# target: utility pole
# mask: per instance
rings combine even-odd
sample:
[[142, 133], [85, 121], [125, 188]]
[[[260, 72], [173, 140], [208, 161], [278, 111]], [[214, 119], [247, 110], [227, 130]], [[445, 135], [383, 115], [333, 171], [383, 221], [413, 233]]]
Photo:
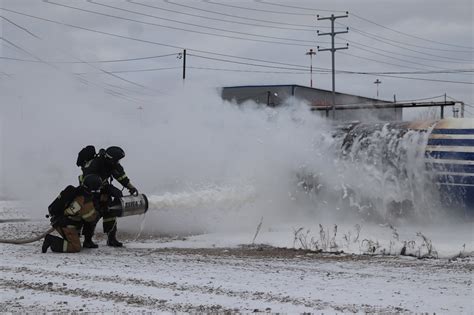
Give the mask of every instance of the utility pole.
[[313, 55], [316, 55], [316, 52], [311, 49], [307, 52], [306, 51], [306, 55], [309, 55], [310, 57], [310, 87], [313, 87], [313, 79], [312, 75], [313, 71], [312, 64], [312, 59]]
[[334, 21], [339, 18], [344, 18], [348, 17], [348, 12], [344, 15], [336, 16], [333, 14], [328, 17], [322, 17], [320, 18], [317, 14], [317, 20], [331, 20], [331, 32], [325, 33], [319, 33], [319, 29], [317, 32], [319, 36], [330, 35], [332, 39], [331, 42], [331, 48], [324, 49], [320, 49], [319, 46], [317, 47], [318, 51], [331, 51], [332, 55], [332, 115], [334, 120], [335, 118], [335, 62], [335, 51], [343, 49], [348, 49], [349, 44], [346, 45], [346, 47], [341, 47], [335, 48], [335, 37], [337, 34], [348, 33], [349, 27], [344, 31], [334, 32]]
[[379, 95], [379, 84], [380, 84], [383, 82], [381, 81], [377, 78], [375, 82], [373, 83], [376, 84], [377, 88], [376, 98], [377, 97], [378, 99]]
[[186, 76], [186, 48], [185, 50], [184, 48], [182, 53], [178, 53], [177, 58], [177, 59], [181, 59], [183, 60], [182, 75], [183, 83], [184, 83]]
[[183, 83], [186, 77], [186, 49], [183, 49]]
[[[444, 106], [441, 106], [441, 110], [440, 117], [442, 119], [444, 119]], [[444, 102], [446, 105], [447, 99], [447, 95], [445, 92], [444, 97]]]

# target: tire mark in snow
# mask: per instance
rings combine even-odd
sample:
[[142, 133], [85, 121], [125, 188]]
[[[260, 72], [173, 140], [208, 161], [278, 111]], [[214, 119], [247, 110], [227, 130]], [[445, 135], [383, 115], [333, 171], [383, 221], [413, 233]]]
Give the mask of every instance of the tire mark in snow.
[[180, 311], [187, 312], [191, 311], [196, 312], [231, 312], [231, 309], [226, 309], [219, 305], [198, 305], [174, 303], [170, 303], [165, 299], [159, 299], [147, 296], [143, 296], [131, 294], [127, 294], [115, 291], [104, 292], [104, 291], [95, 292], [87, 289], [78, 288], [70, 289], [59, 285], [55, 285], [51, 282], [46, 283], [36, 282], [28, 282], [20, 280], [7, 280], [3, 279], [0, 286], [6, 288], [26, 289], [43, 292], [60, 293], [58, 294], [64, 295], [77, 296], [86, 299], [105, 299], [119, 303], [124, 303], [141, 307], [148, 307], [154, 310], [169, 311]]
[[[250, 300], [283, 304], [290, 304], [307, 307], [317, 310], [324, 310], [331, 309], [342, 312], [380, 312], [384, 313], [401, 312], [408, 312], [409, 310], [399, 307], [383, 307], [364, 304], [360, 305], [350, 304], [335, 304], [316, 299], [297, 298], [286, 295], [267, 293], [269, 292], [228, 290], [221, 287], [190, 285], [185, 285], [174, 282], [159, 282], [152, 280], [146, 280], [134, 278], [123, 278], [104, 276], [92, 276], [84, 274], [73, 274], [54, 271], [48, 271], [40, 268], [36, 269], [32, 269], [25, 267], [7, 268], [9, 267], [0, 267], [0, 271], [7, 271], [15, 273], [28, 274], [39, 278], [46, 279], [51, 276], [57, 281], [62, 282], [57, 279], [65, 279], [83, 281], [98, 282], [102, 283], [106, 282], [115, 284], [144, 286], [162, 289], [166, 289], [177, 292], [190, 292], [199, 294], [214, 295], [239, 298], [245, 301]], [[45, 290], [58, 293], [62, 293], [66, 295], [78, 295], [84, 298], [105, 298], [118, 302], [123, 302], [134, 305], [141, 306], [157, 307], [161, 310], [186, 311], [214, 311], [224, 312], [233, 310], [227, 310], [219, 305], [201, 305], [197, 306], [189, 304], [178, 304], [169, 303], [165, 300], [135, 294], [126, 294], [115, 291], [105, 292], [101, 291], [97, 292], [81, 288], [73, 289], [65, 288], [59, 284], [56, 285], [52, 282], [43, 283], [39, 282], [30, 282], [19, 280], [9, 280], [3, 279], [1, 286], [31, 289], [41, 291]]]

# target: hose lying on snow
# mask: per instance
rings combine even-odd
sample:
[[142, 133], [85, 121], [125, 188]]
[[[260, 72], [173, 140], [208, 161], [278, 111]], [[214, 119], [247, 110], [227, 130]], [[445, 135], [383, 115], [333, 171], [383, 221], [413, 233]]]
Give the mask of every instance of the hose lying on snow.
[[5, 223], [24, 222], [31, 221], [28, 219], [0, 219], [0, 223]]
[[15, 244], [25, 244], [34, 242], [40, 240], [46, 236], [48, 234], [55, 230], [52, 226], [51, 228], [48, 229], [48, 230], [41, 234], [34, 237], [29, 238], [25, 239], [0, 239], [0, 243]]
[[[109, 208], [109, 213], [113, 214], [118, 217], [122, 217], [143, 214], [147, 212], [148, 208], [148, 200], [145, 194], [140, 194], [136, 195], [124, 196], [119, 198], [117, 203]], [[55, 230], [52, 226], [50, 229], [39, 235], [31, 238], [25, 239], [15, 239], [11, 240], [5, 239], [0, 239], [0, 243], [15, 244], [25, 244], [34, 242], [39, 240], [43, 238], [48, 234]], [[22, 219], [7, 219], [2, 222], [17, 222]], [[0, 224], [2, 221], [0, 219]]]

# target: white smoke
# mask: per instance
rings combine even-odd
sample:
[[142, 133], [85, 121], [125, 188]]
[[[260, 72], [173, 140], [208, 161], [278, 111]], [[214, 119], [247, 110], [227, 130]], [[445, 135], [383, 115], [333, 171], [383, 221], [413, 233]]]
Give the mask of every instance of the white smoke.
[[[341, 145], [333, 136], [333, 127], [309, 111], [307, 106], [291, 99], [286, 106], [275, 109], [250, 103], [240, 106], [222, 101], [217, 90], [196, 86], [188, 86], [156, 96], [132, 94], [132, 98], [125, 99], [112, 96], [92, 82], [98, 82], [93, 76], [85, 85], [73, 76], [43, 65], [33, 72], [26, 69], [17, 73], [14, 79], [1, 82], [2, 94], [2, 193], [3, 197], [33, 201], [32, 213], [38, 217], [44, 214], [48, 205], [66, 185], [76, 184], [80, 170], [75, 164], [78, 151], [86, 145], [93, 144], [98, 148], [116, 145], [123, 147], [126, 153], [122, 163], [135, 186], [150, 197], [152, 209], [147, 216], [144, 229], [151, 232], [182, 233], [251, 227], [264, 215], [266, 222], [284, 223], [299, 220], [315, 221], [317, 217], [344, 217], [362, 204], [361, 198], [402, 200], [409, 197], [403, 189], [397, 190], [384, 176], [390, 175], [364, 160], [340, 161]], [[302, 177], [312, 175], [321, 193], [308, 192], [301, 188]], [[136, 218], [122, 219], [119, 226], [134, 230], [138, 228]], [[409, 170], [420, 167], [419, 160], [397, 161]], [[358, 196], [348, 204], [339, 200], [351, 189]], [[418, 150], [417, 144], [408, 139], [402, 145], [407, 150]], [[375, 211], [383, 218], [385, 209], [383, 204], [375, 204]], [[373, 136], [390, 141], [391, 134], [384, 133]]]
[[230, 215], [226, 211], [237, 206], [220, 204], [218, 194], [214, 194], [215, 204], [181, 204], [181, 209], [200, 214], [198, 222], [185, 214], [175, 221], [176, 212], [167, 218], [166, 211], [156, 215], [156, 222], [146, 228], [165, 226], [196, 226], [200, 229], [208, 227], [207, 217], [218, 217], [234, 226], [250, 224], [264, 213], [277, 219], [294, 217], [299, 211], [290, 196], [295, 189], [295, 173], [303, 165], [314, 166], [321, 157], [333, 160], [332, 153], [322, 149], [325, 141], [330, 145], [330, 129], [325, 122], [312, 115], [305, 105], [295, 103], [277, 110], [250, 104], [241, 107], [221, 101], [217, 90], [189, 86], [174, 92], [154, 97], [139, 95], [141, 102], [124, 100], [107, 94], [89, 82], [83, 84], [72, 76], [43, 65], [32, 72], [27, 69], [18, 72], [12, 80], [2, 82], [2, 150], [2, 194], [7, 198], [29, 200], [34, 203], [33, 214], [39, 216], [44, 214], [48, 205], [66, 185], [76, 183], [80, 170], [75, 164], [78, 151], [87, 144], [94, 144], [97, 148], [115, 145], [122, 146], [127, 154], [122, 163], [132, 181], [140, 191], [149, 195], [163, 196], [180, 193], [183, 198], [203, 198], [195, 193], [215, 186], [220, 194], [229, 194], [225, 187], [247, 194], [244, 187], [251, 187], [258, 197], [255, 201], [239, 205], [241, 211]]

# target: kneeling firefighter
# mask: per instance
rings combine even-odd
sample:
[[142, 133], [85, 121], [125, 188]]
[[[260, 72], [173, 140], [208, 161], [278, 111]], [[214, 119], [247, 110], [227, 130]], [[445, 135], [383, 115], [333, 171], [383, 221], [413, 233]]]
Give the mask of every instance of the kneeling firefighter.
[[42, 246], [42, 252], [46, 253], [49, 247], [54, 252], [65, 252], [72, 253], [81, 251], [80, 232], [82, 225], [86, 222], [96, 222], [99, 215], [94, 206], [94, 192], [99, 191], [102, 184], [102, 179], [97, 175], [91, 174], [84, 177], [81, 185], [77, 187], [71, 186], [66, 187], [48, 208], [51, 219], [51, 224], [63, 238], [49, 234], [46, 235]]
[[[96, 155], [95, 147], [90, 145], [84, 148], [79, 152], [78, 159], [76, 164], [81, 167], [83, 173], [78, 179], [82, 183], [86, 176], [90, 174], [95, 174], [99, 175], [102, 181], [102, 187], [100, 191], [99, 206], [99, 211], [103, 216], [103, 232], [108, 234], [107, 242], [107, 246], [120, 247], [124, 245], [116, 239], [117, 229], [117, 219], [116, 215], [113, 211], [109, 211], [111, 205], [117, 203], [119, 199], [123, 197], [122, 191], [111, 184], [113, 179], [117, 180], [122, 186], [127, 188], [131, 195], [138, 195], [138, 191], [131, 183], [119, 161], [125, 157], [125, 152], [120, 147], [112, 146], [106, 149], [101, 149]], [[97, 248], [98, 246], [92, 239], [98, 219], [95, 221], [84, 224], [82, 232], [84, 236], [84, 241], [83, 246], [87, 248]]]

